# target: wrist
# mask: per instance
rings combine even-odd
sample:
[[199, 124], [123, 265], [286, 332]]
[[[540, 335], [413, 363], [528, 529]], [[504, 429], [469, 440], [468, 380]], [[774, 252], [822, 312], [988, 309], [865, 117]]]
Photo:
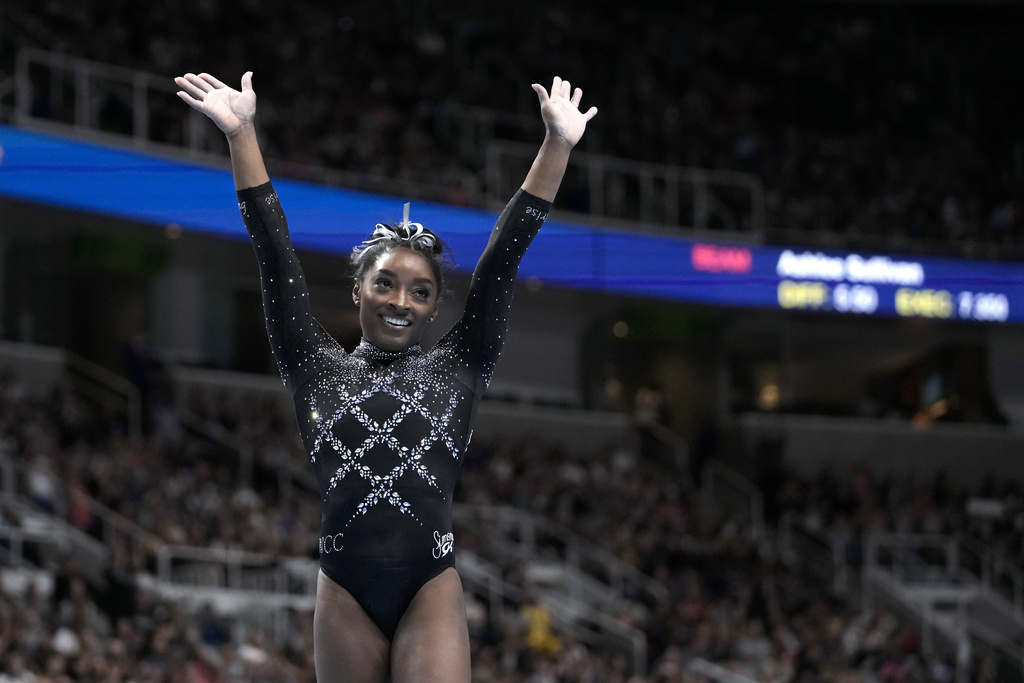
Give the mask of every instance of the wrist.
[[542, 150], [546, 152], [554, 152], [568, 154], [575, 146], [562, 136], [558, 134], [548, 131], [546, 134], [541, 146]]
[[240, 125], [225, 134], [229, 142], [233, 142], [248, 138], [256, 138], [255, 126], [253, 121], [249, 121], [240, 124]]

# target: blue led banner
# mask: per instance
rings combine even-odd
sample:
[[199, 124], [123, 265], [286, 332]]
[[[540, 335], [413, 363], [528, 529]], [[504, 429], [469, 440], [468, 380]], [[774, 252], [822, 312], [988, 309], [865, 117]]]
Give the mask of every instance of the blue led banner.
[[[547, 223], [524, 260], [521, 275], [556, 285], [714, 305], [749, 306], [778, 309], [995, 322], [1024, 321], [1024, 265], [975, 261], [723, 244], [597, 228], [552, 220]], [[159, 225], [179, 225], [187, 229], [245, 239], [228, 171], [0, 126], [0, 195]], [[275, 186], [288, 215], [294, 243], [297, 247], [344, 254], [369, 233], [376, 222], [401, 218], [402, 198], [275, 179]], [[416, 201], [412, 208], [412, 219], [438, 231], [451, 244], [459, 267], [471, 270], [488, 237], [496, 215], [484, 211]]]

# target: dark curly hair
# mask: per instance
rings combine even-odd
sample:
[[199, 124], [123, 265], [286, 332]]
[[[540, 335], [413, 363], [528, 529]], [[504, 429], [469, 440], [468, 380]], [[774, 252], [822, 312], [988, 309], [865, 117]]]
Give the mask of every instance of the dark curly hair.
[[353, 249], [351, 257], [354, 281], [359, 282], [373, 264], [377, 262], [381, 256], [401, 248], [409, 249], [425, 257], [429, 264], [438, 286], [439, 294], [446, 292], [445, 285], [445, 273], [453, 261], [449, 246], [432, 231], [417, 223], [378, 223], [371, 235]]

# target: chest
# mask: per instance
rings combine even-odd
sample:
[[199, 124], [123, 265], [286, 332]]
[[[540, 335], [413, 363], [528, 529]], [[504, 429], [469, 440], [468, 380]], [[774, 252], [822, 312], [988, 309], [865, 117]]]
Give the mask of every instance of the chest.
[[457, 458], [466, 439], [474, 404], [474, 394], [452, 369], [429, 358], [401, 359], [386, 365], [358, 358], [348, 357], [325, 365], [295, 397], [295, 405], [300, 429], [314, 463], [329, 454], [358, 458], [369, 452], [386, 451], [395, 454], [425, 454], [439, 449]]

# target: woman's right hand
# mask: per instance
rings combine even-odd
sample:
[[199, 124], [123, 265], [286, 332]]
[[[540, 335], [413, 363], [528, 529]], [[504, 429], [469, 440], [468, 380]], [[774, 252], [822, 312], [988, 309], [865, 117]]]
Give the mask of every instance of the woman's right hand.
[[182, 90], [176, 94], [193, 108], [210, 118], [226, 136], [231, 137], [244, 128], [253, 124], [256, 108], [256, 96], [252, 87], [252, 72], [248, 71], [241, 78], [241, 91], [232, 88], [205, 72], [198, 75], [188, 73], [173, 80]]

